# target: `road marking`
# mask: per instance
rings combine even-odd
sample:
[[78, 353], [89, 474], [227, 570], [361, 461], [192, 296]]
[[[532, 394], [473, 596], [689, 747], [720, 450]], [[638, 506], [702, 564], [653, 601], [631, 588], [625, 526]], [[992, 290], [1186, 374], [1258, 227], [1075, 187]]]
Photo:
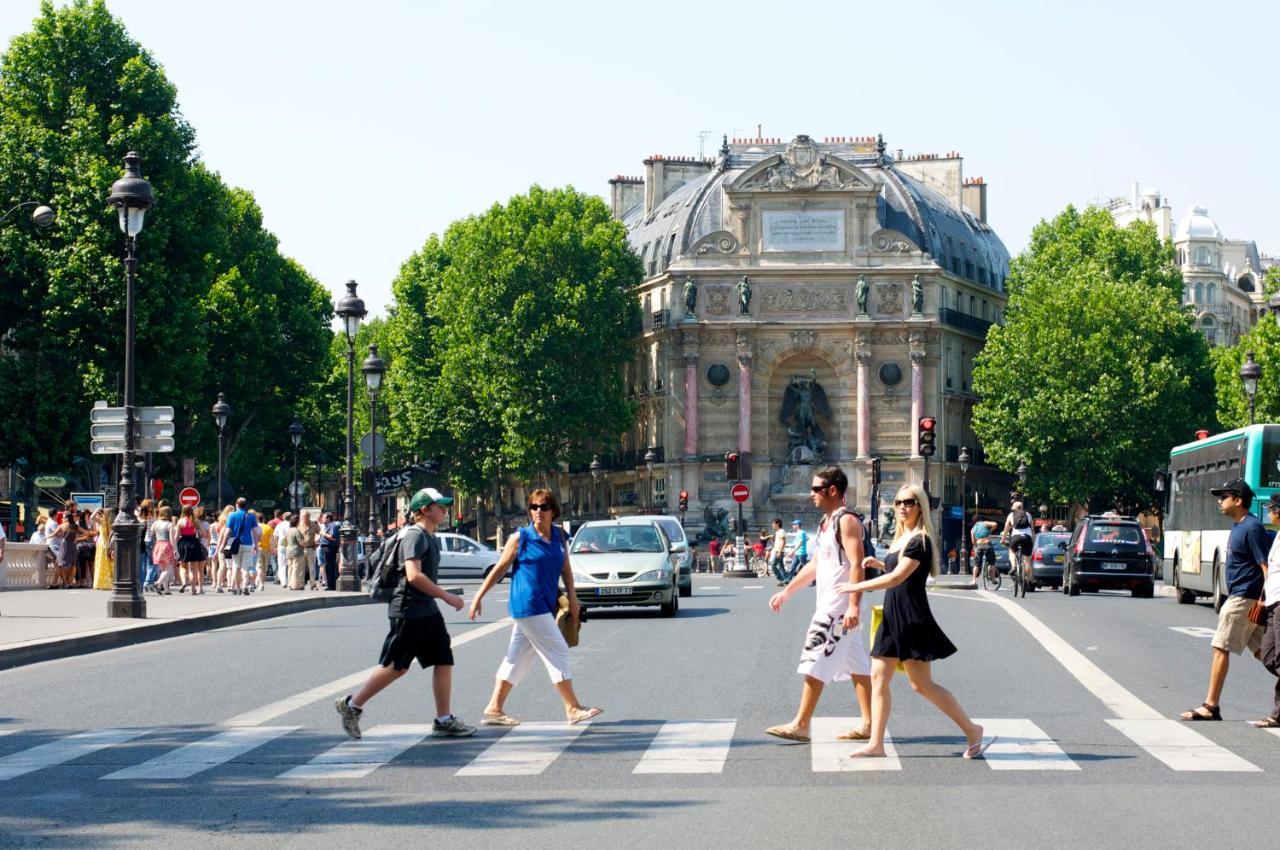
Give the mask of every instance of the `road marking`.
[[1107, 722], [1168, 766], [1178, 771], [1255, 771], [1259, 768], [1219, 746], [1181, 722], [1166, 718], [1116, 681], [1023, 607], [987, 591], [978, 592], [1000, 606], [1021, 625], [1074, 677], [1119, 718]]
[[698, 589], [702, 590], [720, 590], [723, 588], [720, 586], [704, 586]]
[[589, 722], [571, 726], [564, 723], [543, 722], [539, 723], [525, 723], [513, 728], [458, 772], [454, 776], [528, 776], [542, 774], [585, 729]]
[[1110, 720], [1106, 721], [1174, 771], [1235, 772], [1259, 772], [1260, 768], [1209, 740], [1180, 721], [1166, 718], [1152, 720]]
[[12, 779], [41, 769], [58, 765], [90, 754], [107, 747], [127, 742], [154, 730], [140, 728], [112, 729], [84, 732], [34, 747], [0, 759], [0, 781]]
[[352, 779], [366, 776], [431, 735], [432, 724], [388, 724], [374, 727], [363, 733], [362, 740], [349, 740], [315, 757], [307, 764], [296, 767], [279, 775], [280, 779]]
[[1080, 770], [1079, 766], [1037, 725], [1029, 719], [974, 719], [974, 723], [984, 726], [984, 734], [998, 735], [998, 740], [987, 749], [984, 758], [993, 770]]
[[[377, 667], [373, 667], [341, 678], [234, 717], [219, 724], [224, 728], [255, 726], [267, 723], [322, 698], [339, 695], [362, 684]], [[513, 621], [509, 617], [498, 621], [474, 628], [452, 639], [452, 647], [457, 648], [469, 642], [509, 627]]]
[[1278, 738], [1280, 738], [1280, 728], [1264, 728], [1262, 731], [1269, 733]]
[[6, 728], [0, 729], [0, 737], [6, 736], [15, 733], [19, 731], [19, 727], [14, 727], [10, 728]]
[[138, 765], [119, 770], [102, 778], [109, 780], [146, 780], [184, 779], [222, 764], [301, 727], [297, 726], [279, 727], [244, 727], [229, 729], [164, 754]]
[[754, 585], [752, 586], [744, 586], [740, 589], [747, 590], [760, 590], [764, 587], [760, 585]]
[[1171, 630], [1198, 638], [1211, 639], [1217, 631], [1213, 628], [1207, 627], [1169, 627]]
[[666, 721], [632, 772], [636, 774], [717, 774], [722, 772], [729, 753], [736, 725], [736, 719], [694, 721], [680, 720]]
[[857, 728], [861, 723], [860, 718], [815, 717], [811, 721], [811, 771], [816, 772], [900, 771], [902, 766], [891, 737], [887, 732], [885, 736], [885, 746], [886, 756], [882, 758], [849, 758], [851, 753], [863, 746], [863, 742], [836, 740], [836, 735], [851, 728]]

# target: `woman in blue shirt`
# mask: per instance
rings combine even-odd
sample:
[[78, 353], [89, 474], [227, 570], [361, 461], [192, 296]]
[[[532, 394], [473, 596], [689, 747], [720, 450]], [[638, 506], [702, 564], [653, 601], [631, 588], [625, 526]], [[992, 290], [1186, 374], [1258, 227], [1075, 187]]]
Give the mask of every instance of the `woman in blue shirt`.
[[554, 619], [558, 608], [559, 584], [563, 581], [569, 604], [569, 615], [577, 622], [580, 612], [575, 593], [565, 534], [554, 522], [560, 517], [560, 505], [551, 490], [537, 489], [530, 493], [528, 507], [531, 522], [508, 539], [499, 560], [480, 586], [470, 606], [469, 617], [474, 621], [481, 613], [481, 600], [492, 587], [500, 582], [510, 567], [512, 574], [509, 601], [510, 614], [514, 621], [507, 653], [497, 672], [494, 691], [481, 721], [482, 725], [515, 726], [521, 722], [505, 714], [505, 702], [512, 689], [528, 671], [535, 658], [540, 658], [564, 703], [567, 722], [574, 726], [602, 713], [600, 708], [582, 706], [572, 687], [568, 647]]

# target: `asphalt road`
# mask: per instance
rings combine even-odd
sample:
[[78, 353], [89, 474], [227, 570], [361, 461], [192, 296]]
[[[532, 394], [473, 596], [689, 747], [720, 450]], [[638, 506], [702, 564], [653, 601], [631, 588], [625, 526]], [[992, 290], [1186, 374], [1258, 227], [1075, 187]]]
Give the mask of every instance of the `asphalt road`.
[[[845, 744], [787, 745], [763, 735], [764, 727], [790, 719], [798, 697], [797, 654], [813, 601], [810, 590], [777, 615], [766, 610], [772, 583], [700, 576], [676, 620], [641, 611], [595, 612], [572, 659], [579, 695], [606, 712], [576, 735], [565, 733], [558, 699], [537, 667], [507, 703], [524, 736], [486, 727], [472, 740], [425, 738], [432, 714], [429, 676], [416, 670], [367, 706], [361, 745], [345, 744], [331, 701], [375, 661], [386, 625], [382, 609], [371, 606], [316, 612], [0, 672], [0, 846], [344, 846], [373, 841], [392, 846], [444, 841], [449, 846], [799, 846], [817, 844], [963, 846], [1244, 846], [1248, 830], [1280, 801], [1280, 737], [1245, 724], [1269, 710], [1274, 679], [1252, 658], [1237, 658], [1223, 699], [1223, 723], [1180, 724], [1168, 719], [1203, 699], [1214, 616], [1209, 607], [1106, 593], [1073, 598], [1045, 590], [1014, 602], [1009, 593], [939, 592], [930, 595], [936, 615], [961, 652], [933, 668], [974, 718], [995, 718], [1003, 736], [987, 761], [965, 762], [958, 730], [897, 677], [890, 730], [897, 759], [849, 772]], [[481, 623], [447, 617], [456, 645], [454, 711], [477, 722], [506, 644], [505, 605], [492, 597]], [[817, 712], [827, 733], [847, 725], [856, 708], [848, 685], [829, 688]]]

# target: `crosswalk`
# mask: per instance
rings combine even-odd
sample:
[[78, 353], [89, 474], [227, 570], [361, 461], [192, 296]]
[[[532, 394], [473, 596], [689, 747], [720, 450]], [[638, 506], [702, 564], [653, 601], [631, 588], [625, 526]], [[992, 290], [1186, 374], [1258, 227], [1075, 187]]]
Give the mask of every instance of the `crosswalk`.
[[[124, 768], [118, 755], [104, 760], [114, 769], [99, 778], [112, 781], [186, 780], [238, 761], [258, 749], [277, 742], [300, 741], [310, 750], [276, 777], [292, 781], [335, 781], [365, 778], [431, 738], [431, 724], [383, 724], [366, 730], [361, 741], [346, 740], [316, 754], [313, 740], [298, 726], [223, 726], [212, 734]], [[596, 736], [597, 745], [607, 741], [612, 760], [622, 760], [635, 775], [722, 774], [733, 762], [735, 747], [758, 748], [764, 736], [741, 728], [738, 719], [669, 719], [650, 735]], [[540, 775], [562, 759], [570, 759], [576, 744], [592, 737], [592, 725], [528, 722], [508, 730], [487, 729], [468, 745], [466, 764], [448, 760], [448, 767], [458, 779]], [[1189, 725], [1165, 718], [1107, 719], [1107, 724], [1165, 767], [1176, 772], [1209, 773], [1261, 772], [1260, 766], [1214, 742]], [[0, 783], [71, 763], [103, 751], [131, 752], [125, 745], [147, 745], [147, 737], [169, 732], [165, 729], [113, 728], [74, 733], [0, 756]], [[1082, 771], [1082, 764], [1062, 749], [1058, 741], [1031, 719], [991, 718], [975, 720], [998, 740], [986, 753], [985, 766], [992, 771]], [[858, 745], [837, 736], [859, 723], [846, 717], [819, 717], [812, 720], [809, 768], [815, 775], [909, 770], [902, 743], [887, 735], [885, 758], [849, 758]], [[1280, 752], [1280, 729], [1258, 737], [1256, 758], [1274, 759]], [[11, 728], [0, 730], [6, 745], [19, 740], [25, 730]], [[277, 764], [278, 755], [260, 763]], [[921, 745], [908, 740], [908, 751]]]

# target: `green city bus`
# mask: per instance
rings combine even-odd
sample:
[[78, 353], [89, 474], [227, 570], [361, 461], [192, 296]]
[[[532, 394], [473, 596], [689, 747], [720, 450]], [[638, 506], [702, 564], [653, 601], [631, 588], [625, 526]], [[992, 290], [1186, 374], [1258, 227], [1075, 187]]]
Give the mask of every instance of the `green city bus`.
[[1237, 477], [1246, 481], [1256, 494], [1250, 510], [1266, 524], [1269, 520], [1264, 504], [1273, 491], [1280, 490], [1280, 425], [1258, 424], [1224, 432], [1172, 448], [1168, 473], [1168, 508], [1164, 523], [1163, 562], [1165, 580], [1174, 586], [1179, 604], [1190, 604], [1200, 597], [1212, 597], [1216, 612], [1226, 599], [1225, 570], [1227, 539], [1233, 522], [1220, 512], [1211, 489]]

